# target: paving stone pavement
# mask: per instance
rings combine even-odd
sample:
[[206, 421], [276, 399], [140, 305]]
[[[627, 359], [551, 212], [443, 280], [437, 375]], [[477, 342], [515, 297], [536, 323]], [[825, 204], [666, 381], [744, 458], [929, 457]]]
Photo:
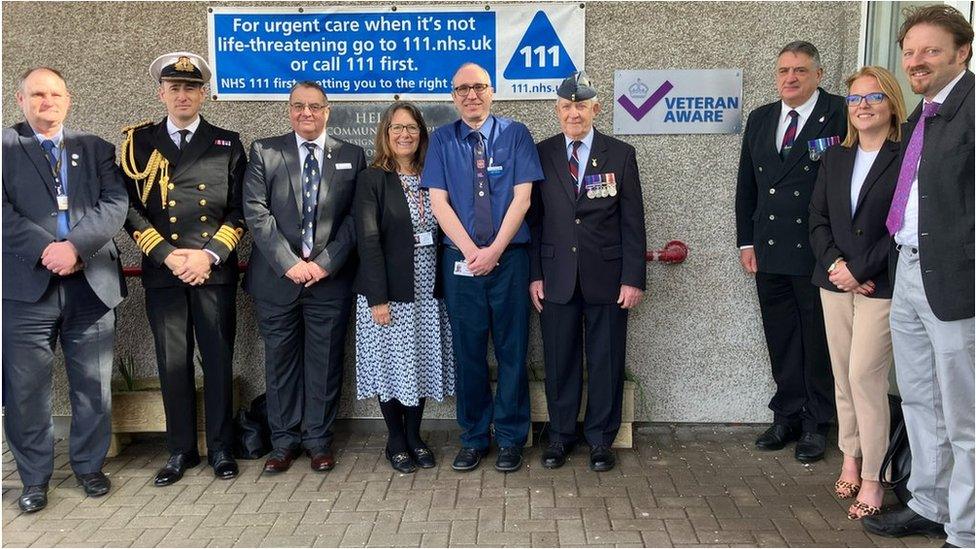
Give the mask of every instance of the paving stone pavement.
[[172, 487], [155, 488], [151, 479], [168, 457], [162, 438], [143, 439], [125, 449], [119, 457], [107, 461], [105, 469], [114, 486], [104, 498], [85, 498], [71, 474], [65, 441], [58, 442], [49, 507], [40, 513], [22, 514], [15, 504], [21, 488], [12, 454], [3, 447], [2, 547], [51, 546], [92, 547], [384, 547], [476, 546], [701, 547], [781, 546], [798, 547], [939, 547], [943, 540], [919, 536], [899, 539], [882, 538], [864, 532], [860, 524], [846, 519], [847, 502], [835, 498], [832, 488], [841, 458], [833, 443], [825, 461], [806, 466], [793, 460], [792, 449], [769, 453], [756, 451], [752, 442], [765, 426], [679, 425], [651, 424], [636, 429], [636, 448], [617, 451], [618, 467], [607, 473], [589, 472], [586, 448], [577, 448], [564, 468], [549, 471], [539, 464], [541, 448], [527, 448], [525, 467], [516, 473], [502, 474], [492, 468], [494, 452], [477, 472], [455, 473], [449, 465], [458, 447], [456, 430], [438, 430], [425, 433], [439, 461], [438, 467], [408, 475], [394, 473], [382, 456], [386, 436], [378, 432], [336, 433], [337, 467], [329, 473], [313, 473], [303, 457], [286, 474], [261, 475], [263, 460], [241, 461], [241, 476], [231, 481], [215, 480], [209, 467], [197, 467]]

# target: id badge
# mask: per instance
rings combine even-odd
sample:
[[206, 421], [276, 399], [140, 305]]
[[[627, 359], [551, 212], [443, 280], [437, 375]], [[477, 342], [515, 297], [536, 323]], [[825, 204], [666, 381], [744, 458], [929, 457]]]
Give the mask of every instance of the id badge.
[[65, 195], [57, 195], [57, 206], [59, 211], [67, 211], [69, 208], [68, 201], [68, 197]]
[[503, 171], [503, 165], [490, 165], [485, 169], [490, 177], [498, 177], [502, 175]]
[[465, 260], [456, 261], [454, 265], [454, 275], [460, 276], [473, 277], [474, 275], [469, 270]]
[[431, 231], [428, 231], [420, 233], [415, 233], [414, 235], [415, 247], [419, 247], [430, 246], [434, 244], [433, 239], [433, 235]]

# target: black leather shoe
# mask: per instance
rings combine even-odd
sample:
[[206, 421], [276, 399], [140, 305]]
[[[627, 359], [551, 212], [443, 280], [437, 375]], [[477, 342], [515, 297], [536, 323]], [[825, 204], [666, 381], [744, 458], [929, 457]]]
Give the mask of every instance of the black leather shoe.
[[200, 464], [201, 460], [198, 454], [184, 454], [172, 454], [167, 463], [156, 475], [154, 481], [154, 485], [160, 487], [167, 486], [173, 484], [181, 479], [187, 469], [194, 467]]
[[599, 472], [603, 472], [611, 470], [615, 465], [615, 456], [613, 452], [610, 448], [603, 446], [596, 446], [591, 448], [590, 455], [590, 462], [589, 466], [592, 471]]
[[107, 494], [111, 486], [111, 482], [103, 472], [99, 471], [98, 472], [83, 474], [75, 474], [79, 486], [82, 486], [87, 496], [92, 497], [99, 497]]
[[817, 461], [823, 459], [826, 450], [827, 442], [826, 436], [812, 432], [803, 432], [795, 447], [795, 459], [803, 463], [808, 463]]
[[459, 451], [454, 460], [452, 467], [455, 471], [468, 471], [476, 469], [480, 464], [481, 459], [487, 455], [488, 449], [479, 449], [468, 447], [462, 447]]
[[522, 464], [522, 447], [500, 447], [495, 464], [495, 469], [501, 472], [513, 472], [518, 470]]
[[39, 511], [45, 508], [48, 502], [47, 494], [48, 490], [48, 484], [25, 486], [18, 500], [18, 506], [23, 512], [28, 513]]
[[429, 448], [425, 446], [414, 448], [410, 451], [414, 461], [419, 467], [427, 469], [436, 467], [436, 461], [432, 452]]
[[552, 469], [561, 467], [565, 464], [567, 455], [572, 449], [565, 444], [560, 442], [551, 441], [542, 454], [542, 465], [547, 468]]
[[227, 480], [235, 478], [239, 473], [238, 465], [231, 453], [224, 450], [219, 450], [210, 453], [208, 460], [213, 469], [214, 475], [217, 479]]
[[946, 542], [940, 547], [945, 548], [954, 548], [961, 547], [952, 544], [948, 542]]
[[417, 467], [411, 456], [408, 452], [399, 452], [393, 455], [388, 448], [385, 451], [386, 458], [390, 463], [394, 470], [404, 474], [409, 474], [416, 471]]
[[902, 507], [879, 515], [864, 517], [862, 521], [865, 530], [874, 534], [887, 537], [900, 537], [918, 534], [927, 534], [939, 536], [945, 536], [944, 525], [927, 519], [923, 517], [907, 506]]
[[798, 434], [796, 430], [785, 424], [773, 424], [756, 440], [755, 445], [760, 450], [772, 451], [781, 450], [788, 443], [797, 439]]

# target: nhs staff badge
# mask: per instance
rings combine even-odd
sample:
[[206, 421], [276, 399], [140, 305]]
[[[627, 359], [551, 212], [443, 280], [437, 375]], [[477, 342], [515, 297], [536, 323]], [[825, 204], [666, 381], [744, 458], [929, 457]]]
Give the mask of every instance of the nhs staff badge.
[[617, 187], [615, 179], [615, 173], [606, 173], [589, 175], [584, 177], [583, 181], [586, 192], [587, 198], [592, 199], [599, 198], [612, 197], [617, 195]]
[[811, 140], [808, 143], [810, 161], [818, 161], [821, 157], [824, 151], [830, 147], [839, 144], [841, 141], [839, 136], [829, 137]]

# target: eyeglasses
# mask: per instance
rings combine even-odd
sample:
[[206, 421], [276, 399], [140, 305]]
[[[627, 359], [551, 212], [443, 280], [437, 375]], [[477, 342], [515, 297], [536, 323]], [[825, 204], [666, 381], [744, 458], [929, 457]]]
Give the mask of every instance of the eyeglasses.
[[292, 112], [297, 113], [302, 113], [307, 108], [314, 114], [321, 113], [328, 106], [316, 103], [309, 104], [298, 102], [294, 103], [290, 103], [289, 106]]
[[489, 84], [479, 83], [478, 84], [468, 85], [466, 84], [457, 86], [453, 88], [454, 93], [459, 96], [464, 97], [468, 95], [471, 90], [474, 90], [477, 95], [482, 95], [490, 86]]
[[862, 100], [866, 101], [868, 105], [877, 105], [882, 103], [887, 97], [885, 93], [881, 92], [875, 92], [864, 95], [853, 94], [846, 96], [846, 102], [849, 107], [855, 107], [861, 104]]
[[409, 134], [415, 135], [420, 133], [420, 127], [415, 124], [410, 124], [406, 125], [402, 124], [394, 124], [389, 127], [389, 132], [395, 135], [400, 135], [405, 131]]

